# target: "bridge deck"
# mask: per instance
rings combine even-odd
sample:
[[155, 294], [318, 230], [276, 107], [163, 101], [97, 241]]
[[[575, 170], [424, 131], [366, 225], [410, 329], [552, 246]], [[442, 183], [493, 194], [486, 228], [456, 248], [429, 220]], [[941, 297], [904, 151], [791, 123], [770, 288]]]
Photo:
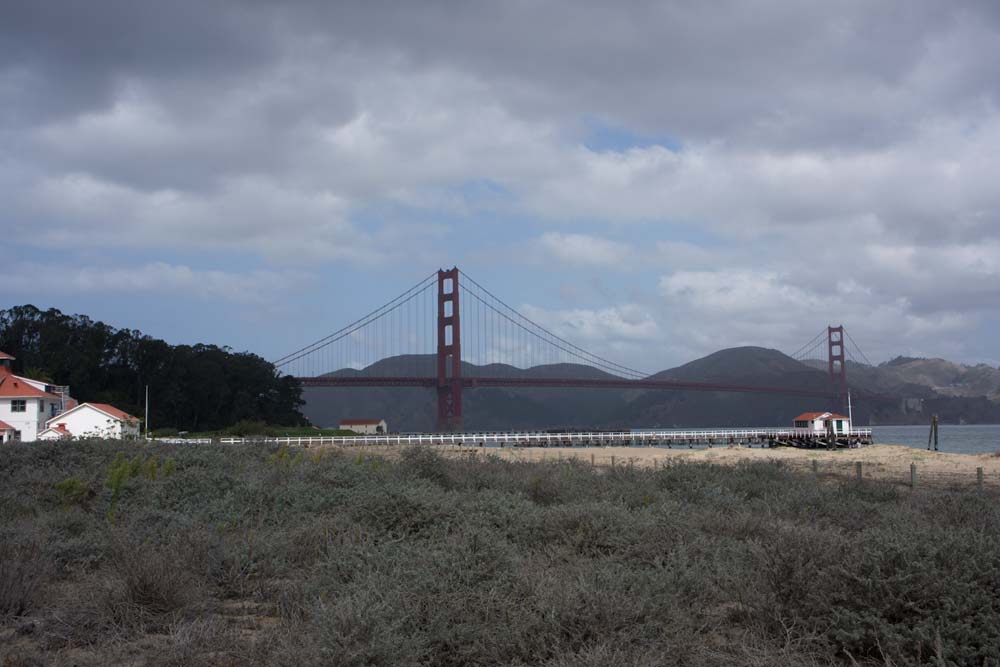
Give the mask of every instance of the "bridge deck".
[[[620, 389], [670, 390], [777, 394], [829, 398], [839, 396], [836, 390], [804, 387], [781, 387], [666, 380], [613, 378], [595, 379], [591, 378], [503, 377], [469, 376], [458, 379], [463, 388], [494, 387], [607, 388]], [[412, 376], [337, 376], [295, 377], [304, 387], [411, 387], [436, 388], [441, 384], [436, 377]]]
[[[783, 428], [741, 428], [735, 429], [660, 430], [561, 433], [535, 432], [424, 433], [315, 437], [266, 438], [267, 442], [297, 446], [326, 445], [354, 446], [371, 445], [395, 445], [399, 446], [440, 445], [535, 447], [592, 446], [754, 445], [816, 447], [827, 446], [827, 435], [807, 429]], [[854, 429], [836, 435], [838, 446], [857, 446], [872, 443], [872, 429]], [[224, 444], [239, 444], [259, 442], [259, 438], [223, 438], [218, 441]]]

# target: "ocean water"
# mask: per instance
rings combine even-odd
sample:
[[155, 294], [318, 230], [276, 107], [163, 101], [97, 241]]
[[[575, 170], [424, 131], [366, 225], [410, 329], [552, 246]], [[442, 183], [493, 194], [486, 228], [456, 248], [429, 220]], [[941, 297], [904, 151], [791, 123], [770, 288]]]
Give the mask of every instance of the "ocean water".
[[[960, 453], [985, 453], [1000, 452], [1000, 425], [954, 425], [940, 424], [939, 429], [939, 450], [943, 452]], [[880, 444], [898, 444], [923, 449], [927, 448], [929, 425], [903, 426], [886, 426], [872, 426], [874, 442]]]

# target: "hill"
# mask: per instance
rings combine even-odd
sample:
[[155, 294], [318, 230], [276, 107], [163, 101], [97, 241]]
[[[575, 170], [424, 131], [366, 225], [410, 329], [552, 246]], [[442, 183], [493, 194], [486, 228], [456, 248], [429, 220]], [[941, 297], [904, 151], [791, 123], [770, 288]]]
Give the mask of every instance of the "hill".
[[[464, 420], [466, 429], [629, 428], [784, 425], [801, 411], [837, 408], [820, 399], [787, 395], [686, 391], [648, 391], [576, 388], [491, 388], [464, 391]], [[949, 422], [994, 423], [1000, 421], [1000, 371], [986, 365], [964, 366], [941, 360], [901, 359], [874, 367], [849, 363], [848, 374], [854, 400], [854, 415], [857, 423], [925, 423], [933, 413]], [[736, 384], [821, 390], [830, 388], [827, 373], [775, 350], [761, 347], [740, 347], [721, 350], [683, 365], [654, 374], [651, 379]], [[305, 413], [314, 424], [334, 427], [342, 417], [375, 416], [385, 417], [394, 431], [420, 431], [434, 429], [435, 397], [430, 390], [403, 388], [305, 388]], [[484, 368], [463, 362], [464, 376], [602, 378], [614, 377], [588, 366], [565, 364], [524, 369], [495, 364]], [[434, 367], [434, 355], [389, 358], [363, 370], [343, 369], [331, 375], [432, 375]]]
[[[467, 429], [495, 430], [514, 427], [528, 429], [565, 428], [614, 428], [762, 424], [783, 424], [800, 411], [823, 408], [813, 399], [790, 396], [683, 391], [652, 391], [576, 388], [503, 388], [489, 387], [464, 391], [464, 422]], [[303, 394], [306, 404], [303, 411], [314, 424], [329, 426], [348, 416], [384, 416], [393, 430], [410, 431], [434, 429], [435, 397], [430, 390], [407, 388], [306, 388]], [[748, 347], [724, 350], [679, 367], [656, 374], [651, 378], [809, 388], [826, 388], [826, 376], [772, 349]], [[554, 377], [606, 379], [615, 377], [586, 365], [564, 364], [521, 369], [504, 365], [481, 367], [463, 362], [464, 376], [523, 377]], [[362, 370], [343, 369], [330, 375], [389, 375], [430, 374], [435, 364], [432, 354], [422, 358], [402, 357], [384, 360]]]
[[891, 393], [924, 396], [929, 391], [939, 396], [956, 397], [985, 397], [992, 401], [1000, 401], [1000, 370], [985, 364], [965, 365], [935, 358], [929, 359], [901, 357], [875, 367], [857, 365], [848, 369], [851, 375], [872, 389]]

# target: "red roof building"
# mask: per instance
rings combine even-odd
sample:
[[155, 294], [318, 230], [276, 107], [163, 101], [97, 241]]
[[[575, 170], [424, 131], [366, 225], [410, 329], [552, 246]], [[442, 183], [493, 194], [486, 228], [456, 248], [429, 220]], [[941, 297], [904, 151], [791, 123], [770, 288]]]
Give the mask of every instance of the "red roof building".
[[799, 429], [807, 429], [813, 432], [820, 433], [827, 433], [831, 427], [835, 433], [841, 433], [850, 432], [851, 428], [851, 421], [849, 417], [835, 413], [829, 412], [806, 412], [801, 414], [794, 419], [794, 428]]
[[126, 439], [135, 439], [139, 437], [139, 419], [109, 404], [97, 403], [82, 403], [48, 420], [44, 437], [54, 439], [68, 436], [76, 438]]
[[7, 422], [0, 421], [0, 443], [4, 443], [10, 441], [13, 437], [15, 431], [14, 427], [6, 423]]
[[65, 427], [65, 424], [60, 423], [54, 426], [50, 426], [38, 433], [38, 439], [67, 439], [72, 437], [72, 433]]
[[85, 405], [89, 405], [118, 419], [128, 421], [139, 421], [137, 418], [109, 404], [97, 403], [88, 403]]
[[68, 395], [68, 387], [56, 387], [45, 381], [31, 379], [14, 374], [12, 364], [15, 358], [10, 354], [0, 351], [0, 417], [9, 429], [0, 429], [3, 442], [14, 440], [34, 441], [40, 431], [44, 430], [46, 420], [57, 415], [64, 408]]

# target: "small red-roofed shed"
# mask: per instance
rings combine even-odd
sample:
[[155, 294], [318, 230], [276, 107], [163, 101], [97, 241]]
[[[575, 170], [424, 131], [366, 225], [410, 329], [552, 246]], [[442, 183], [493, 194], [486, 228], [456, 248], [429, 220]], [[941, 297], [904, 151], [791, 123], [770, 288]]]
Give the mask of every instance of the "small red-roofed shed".
[[805, 412], [794, 418], [794, 428], [799, 429], [807, 429], [814, 433], [827, 433], [831, 425], [834, 433], [849, 433], [852, 427], [849, 417], [835, 413], [829, 412]]

